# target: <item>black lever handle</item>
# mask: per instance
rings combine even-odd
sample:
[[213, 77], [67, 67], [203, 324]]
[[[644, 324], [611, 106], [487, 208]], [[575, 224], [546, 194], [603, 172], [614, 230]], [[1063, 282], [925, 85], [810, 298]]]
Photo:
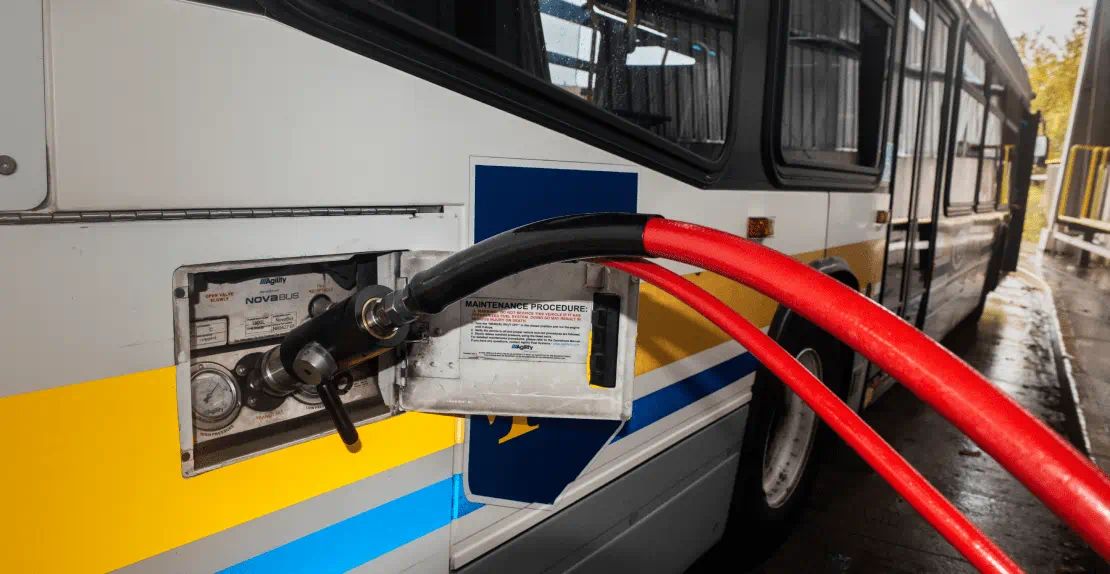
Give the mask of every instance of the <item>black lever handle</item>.
[[340, 437], [348, 447], [355, 447], [359, 442], [359, 436], [357, 430], [339, 396], [339, 392], [334, 380], [330, 380], [316, 386], [316, 388], [323, 405], [331, 417]]
[[393, 291], [381, 285], [369, 285], [358, 290], [355, 294], [340, 302], [331, 305], [322, 313], [301, 324], [285, 336], [281, 343], [264, 359], [260, 376], [267, 385], [268, 392], [278, 397], [287, 396], [306, 386], [314, 387], [343, 441], [353, 453], [360, 448], [359, 435], [339, 396], [337, 385], [333, 380], [336, 374], [369, 360], [403, 343], [409, 333], [409, 325], [401, 325], [384, 336], [370, 331], [367, 314], [373, 307], [373, 303]]

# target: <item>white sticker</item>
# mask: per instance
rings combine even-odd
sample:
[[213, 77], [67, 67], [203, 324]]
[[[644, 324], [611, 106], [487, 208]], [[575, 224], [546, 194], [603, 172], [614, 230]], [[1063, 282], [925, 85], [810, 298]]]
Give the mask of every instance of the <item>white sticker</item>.
[[252, 339], [268, 337], [287, 333], [293, 330], [297, 323], [296, 319], [297, 315], [294, 311], [286, 313], [268, 314], [256, 316], [249, 316], [245, 318], [244, 333], [244, 339]]
[[195, 321], [190, 326], [190, 342], [191, 348], [195, 350], [208, 348], [227, 344], [227, 318], [218, 318]]
[[470, 298], [462, 301], [462, 336], [461, 353], [463, 358], [575, 363], [586, 363], [591, 322], [592, 301], [540, 301], [513, 299]]

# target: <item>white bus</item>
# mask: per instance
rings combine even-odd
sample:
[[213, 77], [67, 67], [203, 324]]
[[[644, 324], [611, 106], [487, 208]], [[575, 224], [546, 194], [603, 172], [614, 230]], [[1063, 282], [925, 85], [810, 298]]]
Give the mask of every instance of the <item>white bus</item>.
[[[937, 338], [978, 312], [999, 277], [1014, 169], [1032, 95], [1025, 69], [986, 0], [8, 0], [0, 5], [0, 326], [0, 481], [4, 570], [14, 572], [557, 571], [680, 572], [711, 549], [738, 567], [767, 557], [791, 530], [816, 477], [811, 460], [830, 440], [814, 414], [725, 334], [660, 290], [583, 264], [514, 285], [487, 305], [512, 310], [515, 301], [558, 301], [557, 312], [575, 312], [601, 284], [617, 291], [628, 351], [614, 366], [629, 383], [623, 420], [566, 418], [556, 397], [534, 399], [532, 416], [485, 416], [481, 384], [518, 384], [581, 370], [586, 356], [573, 336], [562, 354], [515, 347], [498, 355], [459, 312], [415, 331], [399, 349], [345, 372], [335, 383], [361, 435], [362, 450], [343, 449], [315, 392], [271, 393], [252, 379], [283, 335], [365, 285], [401, 285], [429, 260], [522, 224], [560, 215], [595, 212], [649, 212], [747, 235], [847, 283]], [[680, 264], [668, 264], [766, 330], [851, 405], [862, 410], [893, 382], [841, 344], [777, 304], [720, 276]]]

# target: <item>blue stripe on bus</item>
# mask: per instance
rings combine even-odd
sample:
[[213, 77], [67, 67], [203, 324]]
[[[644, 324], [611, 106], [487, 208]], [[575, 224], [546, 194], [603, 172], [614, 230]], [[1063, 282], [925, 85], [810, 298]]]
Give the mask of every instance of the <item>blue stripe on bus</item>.
[[[696, 402], [742, 379], [755, 371], [759, 365], [758, 361], [751, 353], [745, 352], [635, 400], [633, 404], [633, 414], [611, 442], [615, 442]], [[452, 519], [459, 519], [484, 506], [482, 503], [470, 501], [466, 498], [461, 475], [455, 475], [456, 485], [454, 490], [455, 500], [452, 510]]]
[[343, 573], [428, 534], [450, 523], [454, 478], [451, 477], [287, 543], [223, 570], [227, 573]]
[[[449, 524], [450, 520], [461, 518], [484, 506], [466, 499], [461, 473], [287, 543], [223, 570], [227, 573], [341, 573], [375, 559]], [[758, 368], [758, 361], [749, 353], [743, 353], [634, 401], [633, 416], [613, 440], [619, 440], [746, 377]]]
[[484, 504], [470, 501], [466, 497], [463, 482], [463, 478], [461, 474], [456, 474], [452, 476], [453, 484], [453, 493], [454, 499], [452, 507], [452, 519], [456, 519], [461, 518], [482, 507]]
[[613, 440], [615, 442], [720, 390], [754, 372], [759, 365], [758, 361], [751, 353], [745, 352], [739, 355], [635, 400], [633, 404], [633, 414]]

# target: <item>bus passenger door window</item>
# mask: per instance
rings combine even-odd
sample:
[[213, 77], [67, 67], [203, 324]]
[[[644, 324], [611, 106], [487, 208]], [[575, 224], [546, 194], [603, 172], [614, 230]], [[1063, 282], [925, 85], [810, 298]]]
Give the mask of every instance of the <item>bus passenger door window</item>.
[[944, 181], [943, 157], [944, 133], [946, 94], [950, 68], [949, 63], [952, 21], [946, 13], [938, 9], [931, 31], [931, 40], [926, 91], [926, 98], [917, 189], [915, 234], [910, 251], [910, 259], [906, 317], [912, 321], [919, 315], [933, 270], [932, 250], [935, 246], [937, 238], [936, 220], [939, 209], [938, 190], [943, 189]]
[[990, 87], [990, 104], [985, 129], [983, 148], [983, 165], [978, 194], [977, 207], [980, 211], [988, 211], [993, 210], [998, 202], [1003, 155], [1002, 142], [1002, 130], [1003, 122], [1001, 114], [1001, 100], [1004, 93], [1004, 87], [993, 83]]
[[905, 303], [904, 286], [906, 276], [907, 256], [911, 249], [909, 243], [912, 236], [913, 219], [910, 215], [914, 199], [915, 180], [919, 175], [918, 157], [921, 115], [926, 94], [923, 88], [923, 80], [925, 76], [927, 27], [930, 6], [927, 0], [912, 0], [909, 9], [909, 17], [905, 28], [906, 34], [901, 90], [900, 113], [895, 156], [893, 160], [892, 205], [892, 214], [885, 273], [883, 284], [882, 303], [896, 312], [901, 311]]
[[986, 62], [972, 42], [965, 41], [964, 48], [963, 79], [960, 95], [954, 156], [951, 170], [948, 205], [949, 213], [969, 210], [975, 202], [977, 189], [979, 161], [982, 154], [982, 141], [985, 110]]

